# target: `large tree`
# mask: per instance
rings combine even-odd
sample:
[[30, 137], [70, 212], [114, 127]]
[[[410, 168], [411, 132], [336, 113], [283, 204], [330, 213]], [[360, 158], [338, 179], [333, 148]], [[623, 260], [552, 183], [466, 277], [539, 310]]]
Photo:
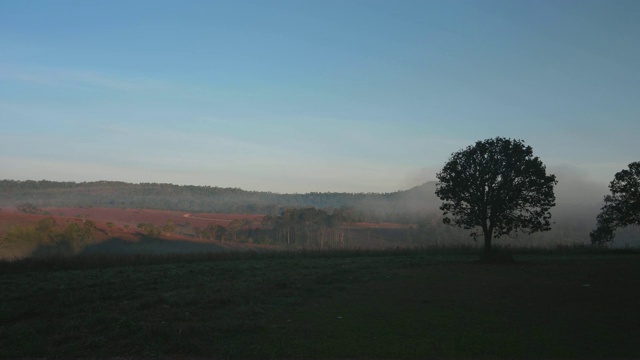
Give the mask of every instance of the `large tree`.
[[444, 223], [474, 230], [471, 234], [475, 241], [482, 234], [484, 238], [484, 249], [486, 256], [491, 253], [491, 239], [506, 235], [516, 237], [519, 232], [531, 233], [550, 230], [550, 208], [555, 205], [554, 185], [558, 183], [554, 175], [547, 175], [545, 166], [538, 157], [534, 157], [531, 147], [525, 145], [523, 141], [498, 137], [478, 142], [453, 154], [437, 177], [436, 194], [443, 202], [440, 208], [444, 213]]
[[640, 225], [640, 162], [634, 162], [628, 165], [628, 168], [616, 173], [609, 186], [611, 194], [604, 197], [605, 205], [601, 208], [601, 212], [597, 217], [597, 228], [590, 233], [592, 244], [600, 246], [612, 242], [617, 228], [632, 225]]

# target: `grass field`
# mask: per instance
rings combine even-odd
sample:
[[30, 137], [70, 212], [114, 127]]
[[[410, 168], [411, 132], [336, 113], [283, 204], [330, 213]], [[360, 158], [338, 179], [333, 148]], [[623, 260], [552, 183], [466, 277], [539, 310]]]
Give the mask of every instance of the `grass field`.
[[42, 259], [0, 263], [0, 357], [111, 357], [304, 358], [545, 357], [640, 357], [637, 339], [640, 332], [640, 313], [637, 306], [640, 295], [640, 253], [629, 251], [523, 251], [513, 264], [479, 264], [472, 248], [447, 250], [288, 253], [110, 257], [88, 256], [59, 259]]

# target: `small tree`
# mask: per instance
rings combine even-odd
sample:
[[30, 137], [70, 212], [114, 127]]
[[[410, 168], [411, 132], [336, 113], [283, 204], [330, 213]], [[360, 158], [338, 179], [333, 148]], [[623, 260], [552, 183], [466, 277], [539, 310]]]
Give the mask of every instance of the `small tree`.
[[17, 210], [20, 212], [27, 214], [41, 214], [44, 212], [43, 211], [31, 203], [24, 203], [17, 206]]
[[57, 224], [53, 217], [48, 217], [39, 221], [36, 226], [36, 231], [46, 237], [47, 241], [55, 241], [55, 234], [54, 229]]
[[217, 239], [219, 240], [222, 245], [224, 243], [224, 239], [226, 235], [227, 231], [227, 228], [218, 224], [216, 224], [213, 229], [214, 240]]
[[146, 236], [153, 238], [158, 238], [162, 236], [162, 229], [150, 223], [140, 223], [136, 226], [143, 231]]
[[532, 148], [520, 140], [514, 140], [499, 137], [481, 141], [453, 154], [442, 170], [437, 175], [439, 182], [436, 187], [436, 194], [443, 202], [440, 208], [443, 212], [443, 223], [474, 230], [471, 234], [475, 241], [482, 234], [484, 238], [484, 250], [486, 255], [491, 255], [491, 239], [506, 235], [516, 237], [519, 231], [530, 234], [536, 232], [550, 230], [550, 208], [555, 206], [554, 184], [558, 184], [554, 175], [547, 175], [545, 167], [538, 157], [534, 157]]
[[166, 221], [166, 223], [161, 227], [162, 232], [167, 233], [171, 233], [175, 232], [176, 226], [174, 222], [170, 219]]
[[598, 246], [602, 246], [613, 241], [615, 234], [616, 228], [632, 225], [640, 225], [640, 162], [634, 162], [628, 165], [628, 170], [626, 169], [616, 173], [609, 186], [611, 194], [604, 197], [605, 205], [601, 208], [601, 212], [597, 217], [597, 228], [590, 233], [592, 244]]
[[114, 223], [109, 221], [108, 223], [107, 221], [105, 225], [108, 227], [109, 235], [115, 226], [115, 224]]
[[238, 232], [242, 229], [243, 225], [243, 222], [239, 219], [233, 219], [228, 225], [228, 232], [229, 232], [234, 235], [233, 236], [234, 242], [237, 242], [237, 236]]

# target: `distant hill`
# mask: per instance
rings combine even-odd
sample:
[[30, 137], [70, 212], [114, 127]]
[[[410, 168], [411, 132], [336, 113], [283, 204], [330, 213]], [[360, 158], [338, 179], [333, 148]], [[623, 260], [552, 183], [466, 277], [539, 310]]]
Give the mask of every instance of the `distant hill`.
[[[359, 221], [416, 224], [432, 235], [438, 233], [451, 238], [451, 228], [442, 224], [439, 206], [441, 202], [435, 195], [436, 182], [428, 182], [410, 189], [389, 193], [350, 193], [314, 192], [303, 194], [282, 194], [267, 192], [248, 191], [237, 188], [226, 188], [203, 186], [188, 186], [154, 183], [144, 183], [136, 184], [110, 181], [82, 182], [25, 181], [1, 180], [0, 185], [0, 207], [9, 208], [25, 203], [30, 203], [38, 207], [86, 207], [129, 208], [237, 214], [252, 214], [279, 215], [285, 208], [298, 207], [313, 207], [329, 210], [340, 208], [350, 211], [353, 219]], [[579, 181], [565, 181], [557, 190], [557, 206], [552, 209], [553, 231], [545, 233], [519, 237], [515, 242], [532, 244], [537, 243], [589, 243], [589, 232], [595, 227], [595, 219], [601, 205], [595, 200], [601, 196], [602, 190]], [[616, 239], [618, 246], [640, 244], [640, 227], [629, 227], [618, 232]], [[467, 233], [460, 231], [456, 234]]]
[[83, 182], [70, 182], [1, 180], [0, 185], [0, 206], [11, 207], [23, 203], [31, 203], [39, 207], [111, 207], [208, 212], [262, 214], [276, 215], [286, 207], [306, 207], [311, 206], [324, 209], [345, 208], [351, 209], [356, 217], [363, 220], [378, 221], [414, 222], [420, 217], [437, 209], [439, 201], [435, 195], [435, 182], [429, 182], [407, 190], [390, 193], [356, 193], [314, 192], [303, 194], [281, 194], [269, 192], [248, 191], [237, 188], [227, 188], [204, 186], [187, 186], [157, 183], [143, 183], [137, 184], [109, 181]]

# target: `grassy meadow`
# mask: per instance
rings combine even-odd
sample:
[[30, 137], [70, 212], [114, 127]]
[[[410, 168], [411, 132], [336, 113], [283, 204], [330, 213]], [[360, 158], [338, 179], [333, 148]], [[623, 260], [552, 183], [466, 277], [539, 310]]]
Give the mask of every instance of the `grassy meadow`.
[[592, 250], [587, 248], [533, 249], [515, 250], [516, 263], [494, 264], [479, 263], [476, 248], [461, 247], [413, 250], [254, 253], [146, 256], [109, 256], [93, 255], [0, 262], [0, 358], [30, 357], [97, 358], [173, 358], [177, 357], [238, 358], [360, 358], [487, 357], [640, 357], [637, 336], [640, 332], [640, 314], [636, 309], [640, 291], [640, 253], [629, 250]]

